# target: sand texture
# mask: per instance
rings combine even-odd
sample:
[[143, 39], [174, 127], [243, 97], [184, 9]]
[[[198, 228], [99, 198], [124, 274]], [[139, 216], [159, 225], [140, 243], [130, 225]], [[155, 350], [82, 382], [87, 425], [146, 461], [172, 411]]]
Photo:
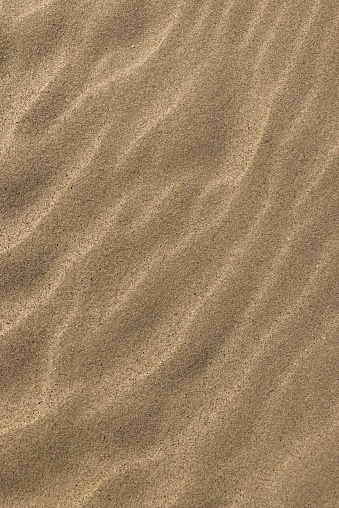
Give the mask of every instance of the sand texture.
[[0, 9], [0, 84], [1, 91], [0, 172], [0, 508], [339, 508], [339, 43], [339, 0], [3, 0]]

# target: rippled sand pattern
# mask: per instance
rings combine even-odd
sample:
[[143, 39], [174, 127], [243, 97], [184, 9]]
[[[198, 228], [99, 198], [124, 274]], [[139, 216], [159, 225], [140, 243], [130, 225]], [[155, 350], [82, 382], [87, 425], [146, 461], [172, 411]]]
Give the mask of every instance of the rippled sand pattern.
[[0, 264], [0, 508], [339, 508], [339, 150], [339, 3], [335, 0], [3, 0], [1, 9]]

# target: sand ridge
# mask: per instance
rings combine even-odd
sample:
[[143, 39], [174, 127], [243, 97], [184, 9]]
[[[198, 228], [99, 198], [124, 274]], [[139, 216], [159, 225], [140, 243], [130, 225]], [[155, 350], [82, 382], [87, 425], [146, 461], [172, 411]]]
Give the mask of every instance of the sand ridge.
[[0, 273], [0, 507], [7, 508], [335, 508], [339, 507], [338, 401], [339, 247], [338, 164], [339, 6], [335, 0], [174, 1], [164, 0], [4, 0], [1, 6]]

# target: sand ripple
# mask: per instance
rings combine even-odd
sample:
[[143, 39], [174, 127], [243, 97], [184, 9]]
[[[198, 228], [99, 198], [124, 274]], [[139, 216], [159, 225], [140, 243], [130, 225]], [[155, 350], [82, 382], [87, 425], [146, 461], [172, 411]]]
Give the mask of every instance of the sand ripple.
[[338, 4], [333, 0], [182, 1], [92, 0], [5, 0], [2, 6], [1, 41], [0, 232], [0, 391], [0, 504], [2, 508], [335, 508], [339, 507], [338, 328], [339, 323], [338, 132]]

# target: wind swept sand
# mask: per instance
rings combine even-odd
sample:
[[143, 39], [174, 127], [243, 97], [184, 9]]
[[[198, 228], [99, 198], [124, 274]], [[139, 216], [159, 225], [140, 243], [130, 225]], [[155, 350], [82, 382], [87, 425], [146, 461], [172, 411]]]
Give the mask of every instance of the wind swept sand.
[[3, 0], [1, 9], [0, 256], [0, 508], [339, 508], [339, 166], [338, 150], [339, 2], [331, 0]]

